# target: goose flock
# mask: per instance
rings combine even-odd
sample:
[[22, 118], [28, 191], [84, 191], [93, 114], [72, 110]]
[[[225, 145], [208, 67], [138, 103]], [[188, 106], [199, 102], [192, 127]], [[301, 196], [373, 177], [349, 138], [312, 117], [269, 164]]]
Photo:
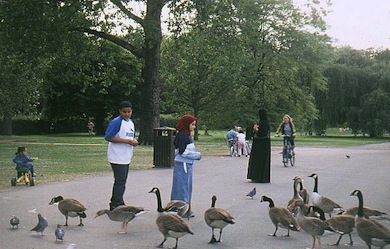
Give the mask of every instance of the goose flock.
[[[311, 249], [321, 248], [321, 239], [325, 233], [330, 232], [339, 236], [336, 242], [331, 245], [338, 246], [343, 236], [348, 234], [350, 247], [354, 245], [351, 234], [356, 232], [369, 249], [376, 247], [383, 248], [390, 244], [390, 229], [372, 217], [386, 217], [386, 212], [364, 206], [362, 190], [353, 190], [349, 195], [358, 197], [358, 205], [344, 210], [336, 201], [319, 194], [319, 175], [314, 173], [306, 177], [314, 179], [314, 187], [311, 193], [304, 187], [304, 178], [300, 176], [293, 177], [293, 196], [286, 202], [287, 206], [276, 206], [272, 197], [264, 194], [260, 196], [260, 203], [268, 202], [268, 215], [274, 227], [273, 233], [268, 235], [276, 237], [280, 227], [287, 230], [285, 237], [293, 236], [292, 232], [302, 232], [308, 234], [312, 239]], [[175, 249], [179, 247], [179, 239], [186, 235], [194, 235], [189, 218], [185, 219], [184, 216], [189, 217], [190, 209], [189, 204], [179, 200], [172, 200], [163, 205], [159, 187], [154, 187], [148, 192], [156, 195], [157, 207], [156, 229], [163, 235], [163, 241], [155, 247], [163, 248], [169, 237], [175, 239]], [[222, 243], [222, 233], [225, 228], [236, 223], [236, 222], [229, 210], [216, 206], [217, 195], [211, 195], [211, 206], [204, 211], [204, 222], [211, 230], [211, 238], [208, 244]], [[71, 198], [64, 198], [59, 195], [50, 200], [49, 205], [58, 204], [58, 210], [65, 218], [64, 226], [58, 224], [55, 233], [55, 242], [63, 242], [66, 229], [62, 227], [68, 225], [68, 218], [79, 218], [79, 226], [84, 226], [83, 219], [87, 217], [85, 206], [78, 200]], [[123, 205], [118, 207], [113, 210], [103, 209], [96, 211], [94, 218], [107, 214], [110, 221], [122, 223], [119, 234], [127, 234], [128, 224], [139, 215], [148, 211], [143, 207]], [[48, 226], [48, 222], [42, 215], [38, 213], [38, 224], [30, 230], [44, 235], [44, 230]], [[14, 216], [9, 220], [13, 230], [18, 230], [19, 218]], [[243, 194], [243, 198], [248, 197], [252, 200], [258, 191], [255, 187], [246, 194]], [[215, 234], [215, 230], [219, 231], [219, 236]], [[258, 216], [265, 215], [260, 212]], [[330, 217], [327, 220], [325, 214]]]

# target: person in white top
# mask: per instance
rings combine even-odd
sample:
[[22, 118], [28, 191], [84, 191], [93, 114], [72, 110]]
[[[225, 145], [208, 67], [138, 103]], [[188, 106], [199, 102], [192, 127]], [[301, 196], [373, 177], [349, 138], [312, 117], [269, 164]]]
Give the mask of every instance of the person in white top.
[[248, 156], [248, 153], [246, 143], [246, 138], [244, 133], [242, 129], [240, 131], [239, 129], [237, 136], [237, 140], [238, 156], [240, 157], [242, 155], [246, 157]]
[[107, 155], [108, 161], [110, 162], [114, 176], [114, 183], [112, 191], [112, 195], [109, 206], [111, 210], [121, 205], [125, 205], [123, 197], [125, 191], [129, 167], [133, 153], [133, 147], [138, 145], [135, 134], [135, 126], [131, 119], [132, 111], [132, 107], [131, 103], [127, 101], [120, 102], [119, 111], [119, 116], [110, 121], [105, 134], [105, 140], [109, 142], [108, 146]]

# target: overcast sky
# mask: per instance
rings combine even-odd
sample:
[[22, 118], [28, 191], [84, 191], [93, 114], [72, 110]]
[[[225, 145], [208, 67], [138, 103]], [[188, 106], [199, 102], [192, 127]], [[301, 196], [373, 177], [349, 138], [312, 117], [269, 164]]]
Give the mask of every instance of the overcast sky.
[[338, 45], [348, 45], [357, 49], [366, 49], [371, 47], [378, 48], [386, 48], [390, 49], [390, 0], [332, 0], [333, 4], [331, 8], [333, 12], [329, 14], [326, 18], [327, 23], [331, 26], [327, 33], [330, 36], [338, 40], [333, 44]]

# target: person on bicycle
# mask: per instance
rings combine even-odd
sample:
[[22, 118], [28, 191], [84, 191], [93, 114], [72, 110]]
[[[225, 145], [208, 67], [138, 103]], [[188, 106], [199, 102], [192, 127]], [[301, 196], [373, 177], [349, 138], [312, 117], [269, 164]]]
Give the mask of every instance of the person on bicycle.
[[287, 114], [283, 116], [283, 120], [278, 127], [276, 131], [276, 135], [279, 135], [280, 130], [281, 132], [281, 134], [284, 135], [284, 144], [287, 144], [289, 140], [293, 150], [295, 145], [294, 140], [296, 133], [295, 125], [294, 124], [292, 118], [288, 115]]

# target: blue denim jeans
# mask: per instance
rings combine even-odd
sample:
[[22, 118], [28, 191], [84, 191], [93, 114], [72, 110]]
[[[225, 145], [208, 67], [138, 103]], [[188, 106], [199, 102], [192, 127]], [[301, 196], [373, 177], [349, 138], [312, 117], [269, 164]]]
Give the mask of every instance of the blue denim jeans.
[[113, 171], [114, 177], [114, 183], [112, 191], [112, 195], [110, 204], [110, 208], [111, 210], [118, 206], [123, 205], [125, 205], [123, 198], [126, 187], [126, 185], [129, 169], [129, 165], [122, 165], [110, 163]]

